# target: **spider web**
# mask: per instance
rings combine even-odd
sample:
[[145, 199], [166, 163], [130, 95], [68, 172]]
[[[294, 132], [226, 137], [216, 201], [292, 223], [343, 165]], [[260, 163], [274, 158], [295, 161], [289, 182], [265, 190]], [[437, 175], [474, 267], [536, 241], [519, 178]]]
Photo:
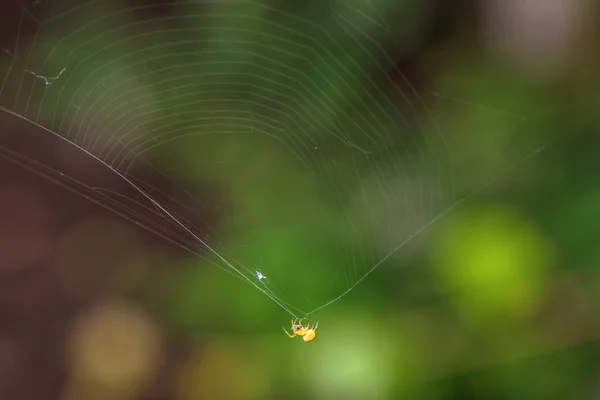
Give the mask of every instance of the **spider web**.
[[[186, 1], [136, 5], [105, 1], [37, 2], [7, 6], [14, 22], [0, 54], [0, 119], [9, 128], [1, 138], [1, 154], [95, 201], [253, 286], [293, 316], [305, 317], [341, 299], [383, 263], [398, 264], [416, 238], [464, 201], [548, 146], [550, 141], [523, 121], [521, 132], [492, 130], [469, 136], [463, 132], [439, 128], [429, 103], [443, 101], [441, 94], [424, 98], [399, 71], [394, 60], [411, 46], [411, 36], [425, 17], [414, 3], [350, 2], [295, 5], [288, 2], [230, 1]], [[99, 164], [118, 178], [115, 184], [88, 172], [84, 165]], [[152, 184], [148, 171], [167, 179], [174, 189], [168, 192]], [[11, 150], [13, 143], [29, 141], [31, 153]], [[513, 120], [518, 113], [504, 115], [486, 109], [500, 121]], [[488, 169], [473, 167], [489, 158]], [[460, 101], [445, 102], [455, 107], [443, 112], [453, 113]]]

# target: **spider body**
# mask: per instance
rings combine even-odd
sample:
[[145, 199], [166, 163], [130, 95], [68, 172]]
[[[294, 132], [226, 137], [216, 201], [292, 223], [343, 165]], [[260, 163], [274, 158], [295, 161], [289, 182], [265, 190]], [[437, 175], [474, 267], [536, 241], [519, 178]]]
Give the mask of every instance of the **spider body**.
[[306, 326], [302, 325], [302, 320], [296, 322], [296, 320], [292, 318], [291, 325], [291, 330], [293, 334], [291, 334], [282, 326], [284, 332], [288, 337], [292, 338], [296, 336], [302, 336], [305, 342], [310, 342], [316, 338], [316, 332], [318, 325], [318, 323], [311, 327], [309, 323]]

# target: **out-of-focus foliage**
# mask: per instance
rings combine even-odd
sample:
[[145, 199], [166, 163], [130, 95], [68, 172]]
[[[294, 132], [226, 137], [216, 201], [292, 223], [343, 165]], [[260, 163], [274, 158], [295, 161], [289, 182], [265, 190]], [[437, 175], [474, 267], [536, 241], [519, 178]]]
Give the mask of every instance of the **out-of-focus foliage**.
[[[532, 399], [592, 399], [600, 397], [600, 268], [600, 217], [598, 112], [598, 16], [586, 0], [432, 2], [371, 0], [366, 1], [206, 3], [125, 5], [101, 1], [57, 27], [48, 17], [79, 6], [49, 3], [0, 5], [0, 45], [1, 157], [0, 184], [0, 390], [6, 398], [119, 399]], [[151, 193], [165, 199], [198, 234], [233, 264], [251, 271], [268, 269], [266, 285], [282, 300], [309, 312], [370, 275], [339, 300], [310, 316], [320, 322], [316, 341], [289, 340], [280, 329], [292, 318], [195, 242], [180, 226], [137, 218], [138, 224], [167, 237], [158, 239], [114, 213], [104, 212], [60, 188], [71, 181], [37, 166], [29, 176], [19, 164], [47, 163], [84, 183], [73, 190], [101, 203], [121, 204], [125, 215], [165, 214], [92, 159], [92, 154], [126, 170], [128, 148], [145, 144], [153, 166], [141, 171]], [[387, 95], [390, 86], [383, 73], [403, 88], [386, 106], [354, 93], [365, 77], [380, 76], [375, 86]], [[65, 86], [50, 91], [29, 67], [42, 64], [46, 71], [60, 71], [66, 59]], [[48, 146], [38, 122], [92, 152], [86, 155], [72, 147]], [[311, 22], [329, 34], [311, 36], [306, 27], [255, 5], [264, 3]], [[230, 62], [227, 53], [271, 60], [267, 72]], [[317, 87], [330, 104], [347, 106], [352, 111], [333, 123], [335, 113], [311, 97]], [[234, 113], [228, 101], [216, 102], [206, 84], [213, 85], [245, 105]], [[374, 55], [389, 55], [397, 69], [382, 71]], [[163, 16], [168, 35], [153, 35], [155, 15]], [[188, 139], [168, 141], [158, 152], [149, 143], [185, 134]], [[107, 106], [113, 98], [122, 97], [123, 116]], [[278, 76], [293, 64], [301, 81]], [[270, 135], [256, 134], [264, 125], [287, 128]], [[397, 106], [408, 120], [384, 120]], [[39, 85], [27, 86], [13, 76], [17, 70]], [[36, 43], [28, 54], [21, 54], [14, 44]], [[189, 92], [170, 96], [181, 78]], [[35, 28], [7, 23], [19, 15]], [[238, 87], [209, 74], [235, 76]], [[200, 112], [208, 115], [206, 124], [188, 119]], [[249, 50], [242, 40], [253, 34], [257, 45]], [[210, 5], [228, 8], [220, 14], [210, 17]], [[394, 246], [400, 249], [369, 272]], [[278, 126], [281, 110], [294, 117]], [[149, 118], [129, 120], [126, 109]], [[342, 50], [367, 49], [363, 58]], [[73, 110], [78, 107], [98, 111], [91, 116]], [[197, 52], [199, 38], [212, 45]], [[364, 126], [385, 135], [364, 135]], [[257, 84], [253, 72], [272, 82]], [[329, 129], [343, 132], [344, 137], [331, 137]], [[244, 113], [257, 118], [249, 127]], [[330, 53], [312, 52], [322, 44]], [[365, 111], [363, 125], [352, 125]], [[262, 20], [286, 23], [284, 29]], [[7, 111], [26, 116], [22, 122]], [[134, 36], [139, 49], [126, 40]]]
[[542, 290], [539, 285], [546, 280], [544, 272], [549, 266], [550, 252], [536, 230], [503, 210], [492, 209], [471, 210], [469, 215], [452, 218], [442, 238], [438, 239], [439, 250], [434, 251], [435, 264], [440, 277], [441, 285], [453, 294], [459, 309], [475, 319], [484, 318], [487, 325], [495, 322], [505, 325], [511, 317], [530, 316], [532, 311], [538, 308]]

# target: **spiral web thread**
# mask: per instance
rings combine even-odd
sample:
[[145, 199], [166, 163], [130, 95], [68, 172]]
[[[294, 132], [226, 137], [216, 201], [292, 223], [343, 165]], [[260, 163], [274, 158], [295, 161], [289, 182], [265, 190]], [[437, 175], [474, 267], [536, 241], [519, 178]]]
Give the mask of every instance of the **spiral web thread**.
[[[421, 97], [396, 67], [387, 49], [403, 46], [389, 38], [402, 37], [402, 24], [388, 24], [383, 16], [412, 18], [412, 7], [365, 2], [295, 8], [284, 3], [249, 1], [189, 1], [120, 6], [101, 0], [55, 4], [36, 2], [30, 5], [14, 5], [14, 40], [2, 44], [0, 63], [0, 116], [10, 123], [20, 120], [40, 134], [49, 136], [108, 168], [137, 193], [130, 196], [62, 172], [64, 166], [52, 167], [3, 145], [0, 155], [21, 164], [101, 204], [252, 285], [294, 317], [306, 317], [342, 298], [384, 262], [471, 196], [494, 182], [494, 174], [474, 174], [463, 159], [458, 139], [439, 129]], [[223, 168], [230, 179], [233, 170], [248, 173], [259, 182], [270, 174], [262, 163], [271, 156], [281, 157], [304, 186], [293, 193], [295, 181], [277, 183], [294, 194], [281, 199], [281, 209], [273, 210], [273, 221], [294, 221], [296, 211], [307, 217], [306, 231], [319, 229], [321, 250], [334, 248], [324, 264], [293, 266], [293, 259], [286, 265], [265, 265], [266, 271], [246, 264], [244, 251], [219, 245], [206, 226], [197, 226], [177, 211], [195, 207], [169, 196], [137, 176], [140, 164], [166, 176], [165, 166], [154, 166], [154, 159], [175, 150], [183, 142], [196, 153], [204, 169]], [[307, 313], [286, 300], [285, 288], [299, 284], [304, 297], [310, 297], [316, 275], [326, 277], [341, 294], [331, 297], [329, 292], [314, 302]], [[506, 173], [550, 145], [535, 143], [514, 157]], [[222, 211], [223, 204], [205, 204], [184, 184], [179, 192], [210, 211]], [[286, 268], [302, 268], [303, 276], [286, 273]], [[265, 220], [270, 214], [257, 214], [256, 220]], [[222, 149], [238, 149], [235, 156]], [[235, 224], [235, 216], [223, 223]]]

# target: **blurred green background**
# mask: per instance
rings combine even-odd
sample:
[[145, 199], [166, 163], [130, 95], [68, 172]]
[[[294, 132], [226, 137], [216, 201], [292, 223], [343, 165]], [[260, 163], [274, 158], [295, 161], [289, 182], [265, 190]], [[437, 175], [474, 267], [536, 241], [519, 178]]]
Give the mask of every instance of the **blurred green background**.
[[[9, 399], [600, 399], [599, 290], [600, 201], [598, 148], [598, 9], [587, 0], [516, 1], [242, 1], [105, 1], [7, 2], [0, 5], [0, 236], [0, 390]], [[316, 340], [309, 343], [284, 336], [293, 316], [319, 323]]]

